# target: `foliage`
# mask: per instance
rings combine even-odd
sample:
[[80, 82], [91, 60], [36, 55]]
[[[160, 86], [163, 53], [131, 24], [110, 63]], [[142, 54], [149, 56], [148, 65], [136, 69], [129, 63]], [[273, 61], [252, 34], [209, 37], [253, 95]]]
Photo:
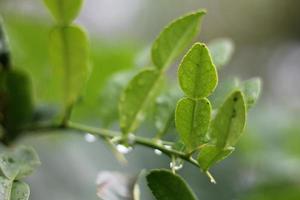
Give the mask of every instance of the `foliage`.
[[[186, 15], [175, 20], [163, 29], [154, 42], [151, 49], [152, 67], [140, 70], [136, 74], [136, 69], [111, 78], [100, 96], [100, 100], [108, 102], [101, 113], [103, 126], [107, 126], [119, 120], [120, 132], [101, 128], [96, 128], [76, 123], [71, 120], [73, 108], [77, 108], [84, 97], [83, 90], [86, 86], [89, 75], [93, 74], [90, 67], [90, 50], [88, 36], [82, 28], [72, 23], [78, 14], [82, 5], [82, 0], [71, 1], [67, 0], [60, 1], [48, 0], [43, 0], [55, 19], [55, 25], [51, 28], [49, 40], [49, 56], [51, 64], [52, 75], [59, 83], [55, 89], [59, 91], [60, 100], [57, 104], [60, 111], [49, 119], [46, 125], [35, 119], [36, 106], [33, 102], [31, 83], [28, 75], [13, 68], [11, 63], [7, 40], [1, 26], [0, 36], [1, 48], [0, 100], [1, 124], [4, 130], [1, 140], [5, 145], [11, 145], [20, 137], [33, 132], [41, 132], [45, 130], [62, 131], [72, 130], [82, 133], [88, 133], [94, 137], [100, 137], [108, 142], [119, 159], [122, 153], [127, 153], [135, 145], [142, 145], [153, 149], [157, 152], [166, 154], [171, 160], [171, 170], [151, 170], [146, 176], [149, 187], [157, 200], [172, 199], [198, 199], [182, 178], [176, 173], [185, 161], [202, 170], [209, 177], [211, 182], [216, 182], [208, 170], [218, 162], [224, 159], [232, 153], [245, 128], [248, 110], [254, 105], [260, 95], [261, 81], [256, 78], [244, 82], [238, 81], [218, 88], [218, 75], [217, 70], [227, 64], [232, 56], [233, 46], [231, 40], [219, 39], [207, 44], [196, 42], [183, 57], [178, 70], [178, 80], [182, 93], [166, 75], [167, 71], [181, 54], [190, 46], [192, 41], [200, 31], [200, 24], [206, 12], [201, 10]], [[3, 153], [0, 164], [1, 173], [0, 182], [2, 199], [29, 199], [29, 187], [19, 180], [32, 172], [39, 163], [38, 157], [31, 148], [20, 147], [11, 152]], [[154, 126], [157, 133], [153, 138], [137, 136], [138, 131], [151, 114], [154, 120]], [[130, 178], [117, 174], [109, 173], [110, 178], [118, 177], [128, 184], [130, 189], [130, 199], [139, 199], [138, 193], [131, 194], [138, 178]], [[178, 134], [179, 138], [171, 141], [163, 140], [169, 129]], [[104, 200], [108, 196], [101, 190], [97, 195]], [[116, 199], [120, 191], [113, 195]]]

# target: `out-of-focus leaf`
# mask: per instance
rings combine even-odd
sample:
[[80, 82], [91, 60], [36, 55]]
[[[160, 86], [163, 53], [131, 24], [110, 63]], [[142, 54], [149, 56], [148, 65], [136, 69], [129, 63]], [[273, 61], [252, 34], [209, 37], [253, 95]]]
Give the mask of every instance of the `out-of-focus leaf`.
[[65, 25], [71, 23], [77, 16], [81, 8], [83, 1], [84, 0], [58, 0], [60, 1], [54, 0], [44, 0], [45, 3], [51, 13], [58, 22]]
[[234, 148], [233, 147], [229, 147], [225, 149], [220, 149], [213, 145], [207, 145], [202, 148], [198, 157], [198, 162], [200, 166], [203, 171], [207, 171], [211, 166], [224, 159], [231, 154], [234, 150]]
[[215, 67], [211, 60], [208, 48], [204, 44], [196, 43], [185, 56], [182, 61], [179, 67], [178, 73], [179, 81], [181, 88], [188, 97], [195, 98], [201, 98], [209, 96], [213, 92], [217, 85], [218, 79], [217, 72]]
[[230, 61], [234, 52], [234, 45], [233, 41], [227, 38], [218, 38], [208, 43], [208, 47], [210, 50], [213, 62], [216, 66], [219, 70], [220, 69]]
[[167, 170], [153, 170], [151, 171], [150, 171], [146, 178], [147, 178], [148, 185], [156, 199], [159, 200], [197, 200], [197, 198], [190, 188], [189, 187], [181, 177]]
[[155, 126], [158, 132], [157, 133], [156, 137], [159, 138], [163, 137], [167, 132], [170, 127], [174, 122], [175, 118], [175, 113], [176, 103], [179, 97], [180, 97], [180, 93], [177, 89], [173, 89], [166, 92], [167, 93], [162, 94], [156, 98], [154, 112], [154, 116]]
[[11, 200], [10, 195], [11, 190], [12, 186], [12, 181], [2, 176], [0, 176], [0, 199], [3, 200]]
[[156, 70], [151, 69], [147, 69], [142, 71], [135, 76], [129, 83], [121, 95], [119, 104], [120, 122], [120, 126], [122, 131], [124, 135], [126, 135], [136, 130], [141, 122], [143, 121], [145, 116], [145, 112], [148, 107], [157, 95], [162, 78], [161, 73]]
[[0, 169], [3, 175], [6, 177], [11, 180], [18, 179], [25, 177], [32, 173], [40, 164], [40, 162], [39, 158], [37, 154], [33, 148], [27, 147], [22, 146], [17, 148], [13, 151], [9, 151], [5, 152], [0, 155]]
[[226, 148], [232, 146], [234, 146], [240, 137], [244, 130], [245, 125], [246, 121], [246, 106], [245, 101], [243, 95], [240, 91], [235, 91], [229, 96], [221, 107], [220, 107], [216, 116], [212, 123], [211, 133], [210, 134], [213, 140], [215, 141], [218, 148]]
[[257, 101], [259, 97], [261, 92], [262, 82], [260, 78], [253, 78], [249, 80], [243, 82], [241, 86], [241, 91], [242, 89], [244, 96], [245, 94], [245, 98], [247, 105], [247, 107], [248, 109], [252, 107]]
[[173, 22], [169, 25], [163, 30], [155, 41], [152, 47], [152, 58], [153, 62], [157, 68], [162, 69], [169, 67], [172, 62], [187, 46], [191, 41], [198, 33], [200, 30], [200, 25], [199, 25], [203, 15], [205, 14], [205, 11], [197, 11], [197, 12], [189, 14], [178, 19]]
[[68, 107], [70, 106], [77, 100], [80, 93], [85, 85], [87, 79], [89, 67], [89, 52], [88, 41], [85, 33], [80, 27], [76, 26], [70, 26], [66, 27], [57, 27], [52, 30], [50, 34], [50, 41], [49, 45], [50, 49], [50, 56], [55, 73], [55, 78], [60, 79], [61, 83], [61, 87], [63, 87], [64, 95], [65, 106]]
[[32, 92], [31, 83], [27, 75], [20, 71], [7, 71], [4, 75], [4, 88], [5, 92], [1, 99], [1, 106], [3, 107], [4, 111], [3, 125], [7, 133], [6, 138], [9, 140], [14, 138], [18, 132], [32, 120], [33, 107]]
[[177, 105], [175, 119], [176, 128], [178, 131], [182, 141], [183, 141], [187, 148], [187, 151], [190, 152], [194, 150], [207, 141], [207, 131], [210, 123], [211, 115], [211, 106], [209, 101], [205, 98], [198, 100], [194, 100], [187, 97], [180, 100]]
[[101, 109], [100, 113], [102, 122], [104, 127], [106, 127], [117, 121], [119, 119], [118, 110], [118, 104], [120, 97], [122, 91], [127, 84], [133, 76], [131, 71], [127, 72], [117, 73], [110, 78], [102, 90], [100, 94], [99, 101], [100, 101]]
[[11, 193], [11, 198], [9, 199], [14, 200], [27, 200], [29, 199], [30, 191], [29, 186], [25, 183], [20, 181], [17, 181], [13, 182]]
[[120, 173], [119, 172], [103, 171], [98, 174], [97, 181], [97, 195], [100, 199], [105, 200], [139, 200], [139, 189], [137, 184], [138, 176], [131, 176]]
[[8, 47], [7, 40], [5, 33], [3, 24], [1, 16], [0, 17], [0, 70], [9, 68], [11, 66], [10, 59], [10, 52]]

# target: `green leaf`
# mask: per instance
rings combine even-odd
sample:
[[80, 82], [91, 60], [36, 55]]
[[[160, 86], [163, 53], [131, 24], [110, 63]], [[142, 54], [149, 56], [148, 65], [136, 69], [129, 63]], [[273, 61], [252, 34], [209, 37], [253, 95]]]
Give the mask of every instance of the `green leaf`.
[[7, 179], [4, 177], [0, 176], [0, 199], [3, 200], [11, 200], [10, 196], [12, 185], [12, 181], [8, 179]]
[[167, 170], [152, 170], [146, 177], [149, 186], [153, 194], [157, 200], [197, 200], [197, 198], [190, 188], [189, 187], [181, 177]]
[[200, 22], [205, 12], [201, 10], [197, 12], [189, 14], [178, 19], [173, 22], [169, 25], [163, 30], [155, 41], [152, 47], [152, 59], [154, 63], [158, 69], [164, 69], [168, 67], [172, 62], [187, 46], [191, 41], [198, 33], [200, 30]]
[[243, 95], [240, 91], [235, 91], [229, 96], [225, 102], [220, 108], [215, 118], [212, 123], [211, 134], [212, 139], [216, 141], [217, 148], [226, 148], [232, 146], [234, 146], [240, 137], [244, 130], [245, 125], [246, 121], [246, 108], [245, 101]]
[[3, 200], [27, 200], [29, 199], [30, 191], [29, 186], [25, 183], [19, 181], [15, 181], [7, 179], [4, 177], [0, 176], [0, 199]]
[[200, 43], [196, 43], [185, 56], [180, 64], [178, 73], [179, 81], [181, 88], [188, 97], [195, 98], [201, 98], [209, 96], [213, 92], [217, 85], [218, 79], [216, 68], [212, 62], [208, 49], [205, 45]]
[[68, 107], [70, 106], [77, 100], [80, 93], [84, 86], [88, 76], [89, 64], [89, 52], [88, 41], [85, 33], [80, 27], [76, 26], [70, 26], [66, 27], [57, 27], [52, 30], [50, 34], [50, 56], [55, 73], [55, 78], [61, 78], [61, 83], [64, 88], [64, 95], [65, 106]]
[[1, 102], [4, 110], [4, 114], [3, 123], [4, 127], [7, 131], [7, 136], [6, 134], [7, 139], [14, 139], [19, 131], [25, 126], [32, 120], [33, 106], [32, 93], [32, 89], [31, 82], [26, 74], [20, 71], [9, 71], [4, 74], [4, 84], [5, 96], [2, 97]]
[[16, 182], [13, 182], [11, 193], [11, 200], [27, 200], [29, 199], [30, 191], [29, 187], [26, 183], [18, 181], [14, 181]]
[[71, 23], [77, 16], [82, 6], [83, 0], [44, 0], [46, 6], [47, 6], [51, 13], [58, 22], [65, 25]]
[[33, 148], [27, 147], [22, 146], [12, 151], [5, 152], [0, 155], [0, 169], [3, 175], [9, 179], [11, 180], [18, 179], [25, 177], [32, 173], [40, 164], [40, 161], [37, 154], [36, 153]]
[[244, 96], [245, 94], [245, 99], [247, 103], [247, 107], [248, 109], [252, 107], [257, 101], [259, 97], [261, 92], [262, 82], [260, 78], [253, 78], [249, 80], [243, 82], [241, 86], [241, 91], [242, 89]]
[[234, 44], [231, 39], [225, 38], [218, 38], [220, 39], [216, 39], [210, 42], [209, 41], [208, 47], [210, 50], [212, 57], [213, 62], [216, 66], [219, 70], [220, 69], [230, 61], [234, 52]]
[[188, 98], [183, 98], [178, 102], [176, 110], [175, 119], [176, 127], [180, 135], [181, 139], [187, 147], [187, 151], [190, 152], [194, 150], [207, 141], [207, 131], [210, 123], [211, 115], [211, 106], [209, 101], [205, 98], [199, 100], [195, 100]]
[[198, 157], [198, 162], [200, 166], [203, 171], [207, 171], [211, 166], [224, 159], [231, 154], [234, 150], [234, 148], [232, 147], [228, 147], [225, 149], [221, 149], [213, 145], [207, 145], [202, 148]]
[[119, 104], [120, 122], [120, 126], [122, 131], [124, 135], [126, 135], [136, 130], [141, 122], [143, 121], [145, 116], [145, 112], [148, 107], [157, 95], [160, 84], [160, 80], [162, 79], [161, 73], [156, 70], [151, 69], [147, 69], [142, 71], [135, 76], [129, 83], [121, 95]]

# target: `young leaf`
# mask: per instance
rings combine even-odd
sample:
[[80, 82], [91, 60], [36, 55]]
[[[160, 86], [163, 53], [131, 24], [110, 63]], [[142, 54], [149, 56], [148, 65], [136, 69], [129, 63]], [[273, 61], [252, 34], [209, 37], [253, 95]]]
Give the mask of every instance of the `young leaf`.
[[156, 199], [159, 200], [197, 200], [197, 198], [190, 188], [189, 187], [181, 177], [167, 170], [152, 170], [147, 176], [146, 178], [148, 183], [148, 185]]
[[205, 98], [199, 100], [195, 100], [188, 98], [182, 98], [177, 105], [175, 116], [175, 120], [176, 128], [180, 135], [181, 139], [187, 147], [187, 151], [190, 152], [194, 150], [202, 144], [207, 141], [206, 135], [209, 125], [211, 117], [211, 106], [209, 101]]
[[226, 148], [232, 146], [234, 146], [240, 137], [244, 130], [246, 119], [246, 107], [243, 95], [240, 91], [235, 91], [229, 96], [225, 102], [220, 108], [215, 118], [212, 123], [211, 134], [212, 140], [216, 140], [216, 144], [218, 148]]
[[178, 73], [179, 81], [181, 88], [188, 97], [195, 98], [201, 98], [209, 96], [213, 92], [217, 85], [218, 79], [216, 68], [212, 62], [208, 49], [205, 45], [197, 42], [185, 56], [182, 61], [179, 67]]
[[143, 120], [145, 116], [145, 112], [150, 103], [153, 101], [157, 94], [160, 85], [160, 81], [162, 78], [161, 73], [156, 70], [151, 69], [147, 69], [142, 71], [133, 78], [129, 83], [121, 95], [119, 104], [120, 122], [120, 126], [123, 133], [125, 135], [132, 132], [136, 130], [136, 129]]
[[194, 13], [189, 14], [176, 20], [169, 25], [163, 30], [155, 41], [152, 47], [152, 58], [153, 62], [158, 69], [164, 69], [168, 67], [171, 63], [187, 46], [191, 41], [198, 33], [200, 29], [199, 25], [203, 15], [205, 14], [205, 11], [199, 11]]
[[2, 100], [4, 105], [4, 119], [3, 123], [5, 129], [7, 133], [6, 138], [9, 140], [14, 139], [19, 131], [32, 120], [33, 107], [32, 92], [31, 83], [28, 77], [25, 73], [18, 71], [9, 71], [4, 74], [4, 85], [5, 95]]
[[20, 181], [17, 181], [13, 182], [11, 193], [11, 200], [27, 200], [29, 199], [30, 191], [29, 186], [25, 183]]
[[209, 41], [208, 47], [211, 53], [213, 62], [216, 66], [219, 70], [220, 69], [229, 62], [234, 52], [234, 44], [232, 41], [232, 40], [225, 38], [218, 38], [220, 39], [216, 39], [210, 42]]
[[207, 145], [202, 148], [198, 157], [198, 162], [200, 166], [203, 171], [207, 171], [211, 166], [224, 159], [231, 154], [234, 150], [234, 148], [233, 147], [229, 147], [225, 149], [221, 149], [213, 145]]
[[18, 179], [25, 177], [32, 173], [40, 164], [40, 161], [37, 154], [36, 153], [33, 148], [25, 147], [19, 147], [13, 151], [5, 152], [0, 155], [0, 170], [5, 177], [11, 180]]
[[72, 22], [77, 16], [81, 8], [83, 1], [84, 0], [44, 0], [45, 3], [51, 13], [58, 22], [62, 24], [66, 25]]
[[241, 88], [245, 96], [245, 99], [247, 103], [247, 107], [248, 109], [252, 107], [257, 101], [260, 95], [261, 91], [262, 83], [260, 78], [253, 78], [251, 79], [246, 81], [242, 83], [242, 84]]
[[86, 35], [80, 27], [76, 26], [69, 26], [67, 27], [57, 27], [52, 30], [50, 34], [50, 56], [54, 69], [55, 67], [56, 79], [61, 78], [61, 83], [64, 87], [64, 94], [65, 106], [68, 107], [72, 105], [77, 99], [87, 79], [89, 63], [89, 52], [88, 43]]

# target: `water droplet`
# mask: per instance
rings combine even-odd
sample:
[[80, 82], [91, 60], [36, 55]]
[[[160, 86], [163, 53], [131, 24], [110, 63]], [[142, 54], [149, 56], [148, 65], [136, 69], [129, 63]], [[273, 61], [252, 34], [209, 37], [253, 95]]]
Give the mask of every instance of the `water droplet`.
[[128, 136], [128, 143], [129, 145], [133, 145], [135, 142], [135, 135], [133, 133], [129, 133]]
[[177, 158], [178, 159], [176, 159], [170, 163], [170, 168], [176, 171], [180, 170], [181, 168], [182, 170], [183, 165], [183, 161], [182, 160]]
[[172, 146], [168, 145], [164, 145], [165, 148], [170, 150], [171, 148], [172, 150]]
[[84, 137], [87, 142], [91, 143], [95, 142], [97, 138], [93, 135], [89, 133], [86, 133]]
[[157, 149], [155, 149], [154, 152], [156, 155], [162, 155], [162, 151], [161, 151]]
[[132, 151], [133, 148], [131, 146], [127, 147], [126, 146], [121, 144], [117, 144], [116, 147], [119, 152], [123, 154], [127, 154]]

